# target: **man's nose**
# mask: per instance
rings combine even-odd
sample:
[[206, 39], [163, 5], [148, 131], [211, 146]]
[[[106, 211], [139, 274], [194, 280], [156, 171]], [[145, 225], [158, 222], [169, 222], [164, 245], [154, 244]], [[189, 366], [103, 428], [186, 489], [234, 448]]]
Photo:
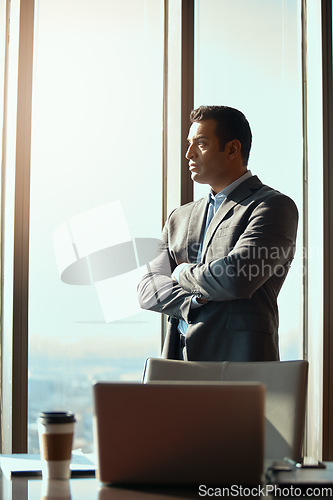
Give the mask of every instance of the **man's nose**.
[[189, 161], [192, 157], [193, 159], [196, 155], [195, 149], [193, 144], [190, 144], [188, 147], [187, 151], [185, 155], [185, 156]]

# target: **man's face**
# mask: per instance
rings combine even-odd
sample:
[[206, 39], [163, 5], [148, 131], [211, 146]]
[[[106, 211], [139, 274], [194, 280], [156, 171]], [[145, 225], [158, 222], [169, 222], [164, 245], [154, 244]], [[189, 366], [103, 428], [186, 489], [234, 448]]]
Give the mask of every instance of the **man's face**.
[[229, 171], [231, 167], [227, 153], [220, 151], [220, 143], [215, 133], [216, 125], [216, 120], [212, 119], [208, 119], [200, 122], [194, 122], [191, 126], [188, 137], [189, 146], [185, 156], [189, 161], [189, 168], [192, 180], [204, 184], [209, 184], [215, 192], [222, 185], [221, 189], [223, 189], [224, 179], [229, 178]]

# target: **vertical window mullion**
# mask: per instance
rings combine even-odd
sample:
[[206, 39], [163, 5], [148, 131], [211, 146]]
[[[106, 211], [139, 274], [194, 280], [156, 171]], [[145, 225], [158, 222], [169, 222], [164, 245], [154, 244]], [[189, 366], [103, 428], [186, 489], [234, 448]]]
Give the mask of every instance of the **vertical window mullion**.
[[188, 166], [188, 160], [184, 157], [186, 149], [189, 125], [189, 116], [194, 104], [194, 0], [183, 0], [182, 5], [182, 45], [181, 52], [182, 56], [181, 71], [182, 71], [181, 78], [181, 99], [182, 105], [181, 128], [181, 144], [183, 148], [181, 163], [181, 203], [185, 204], [193, 200], [193, 182], [189, 175]]
[[333, 322], [333, 267], [332, 263], [333, 243], [332, 221], [333, 219], [333, 177], [332, 173], [333, 151], [332, 139], [333, 127], [333, 93], [332, 70], [332, 1], [322, 0], [322, 41], [323, 63], [323, 119], [324, 141], [323, 153], [324, 155], [324, 271], [324, 341], [323, 374], [324, 383], [323, 392], [323, 459], [328, 460], [333, 460], [333, 392], [332, 388], [333, 372], [333, 368], [332, 364], [333, 358], [332, 326]]
[[5, 372], [11, 379], [11, 385], [9, 380], [3, 380], [3, 384], [8, 383], [12, 386], [8, 396], [11, 400], [4, 401], [4, 405], [11, 408], [8, 425], [11, 438], [7, 443], [5, 452], [27, 452], [27, 395], [28, 373], [28, 280], [29, 258], [29, 225], [30, 181], [31, 122], [33, 53], [34, 7], [34, 0], [25, 0], [20, 2], [18, 60], [17, 114], [16, 119], [16, 142], [14, 220], [13, 253], [12, 316], [12, 333], [11, 358], [3, 359], [3, 363], [6, 363]]
[[[163, 225], [169, 213], [175, 208], [193, 200], [193, 183], [188, 172], [188, 163], [184, 155], [187, 147], [187, 139], [189, 124], [189, 115], [194, 103], [194, 0], [164, 0], [164, 68], [163, 115], [163, 198], [162, 223]], [[164, 341], [166, 324], [164, 316], [162, 320], [162, 345]]]

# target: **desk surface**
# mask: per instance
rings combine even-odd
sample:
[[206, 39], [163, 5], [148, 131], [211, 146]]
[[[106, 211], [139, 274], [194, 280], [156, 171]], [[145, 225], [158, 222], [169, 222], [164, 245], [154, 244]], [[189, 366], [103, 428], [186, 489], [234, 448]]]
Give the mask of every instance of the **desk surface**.
[[[3, 500], [178, 500], [189, 498], [194, 499], [218, 497], [228, 497], [226, 490], [223, 496], [219, 491], [201, 489], [195, 487], [186, 489], [177, 487], [159, 488], [148, 487], [136, 488], [126, 488], [106, 487], [101, 485], [97, 479], [93, 478], [81, 478], [64, 481], [54, 480], [49, 482], [41, 479], [31, 479], [23, 477], [16, 477], [12, 479], [6, 478], [0, 470], [0, 498]], [[275, 498], [271, 493], [271, 491], [259, 486], [252, 496], [248, 489], [241, 494], [241, 490], [233, 490], [233, 495], [229, 492], [229, 497], [234, 496], [252, 498], [264, 498], [268, 500]], [[330, 491], [320, 493], [318, 489], [309, 496], [301, 494], [303, 499], [333, 497], [333, 483]], [[282, 498], [294, 498], [300, 494], [295, 495], [289, 489], [289, 494], [285, 490]], [[330, 477], [333, 477], [333, 463], [327, 464]], [[236, 488], [243, 488], [239, 486]]]
[[2, 475], [0, 470], [0, 498], [4, 500], [170, 500], [174, 500], [187, 498], [196, 499], [200, 498], [197, 486], [190, 489], [174, 488], [132, 488], [119, 488], [102, 486], [97, 479], [89, 478], [72, 479], [69, 481], [54, 480], [48, 483], [46, 480], [39, 479], [17, 478], [9, 479]]

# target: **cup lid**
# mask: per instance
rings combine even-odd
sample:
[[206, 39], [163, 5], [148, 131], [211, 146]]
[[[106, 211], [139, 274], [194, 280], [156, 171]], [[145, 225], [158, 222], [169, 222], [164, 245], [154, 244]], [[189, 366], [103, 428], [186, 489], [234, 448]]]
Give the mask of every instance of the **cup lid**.
[[76, 422], [75, 416], [73, 412], [67, 411], [47, 411], [45, 412], [41, 412], [39, 416], [39, 421], [44, 424], [54, 424], [69, 423]]

